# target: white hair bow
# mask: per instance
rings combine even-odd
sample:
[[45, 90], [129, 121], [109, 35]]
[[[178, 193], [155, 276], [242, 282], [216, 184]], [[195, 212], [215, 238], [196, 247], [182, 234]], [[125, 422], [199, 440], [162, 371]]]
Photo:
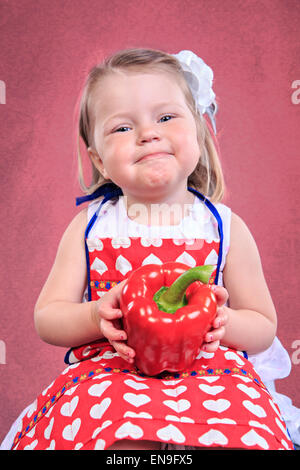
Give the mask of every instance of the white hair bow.
[[183, 50], [176, 54], [172, 54], [179, 62], [184, 73], [185, 78], [190, 88], [198, 110], [202, 115], [206, 113], [210, 119], [215, 135], [216, 131], [215, 115], [217, 111], [217, 104], [215, 100], [215, 94], [212, 88], [213, 76], [213, 71], [203, 60], [191, 51], [187, 50]]

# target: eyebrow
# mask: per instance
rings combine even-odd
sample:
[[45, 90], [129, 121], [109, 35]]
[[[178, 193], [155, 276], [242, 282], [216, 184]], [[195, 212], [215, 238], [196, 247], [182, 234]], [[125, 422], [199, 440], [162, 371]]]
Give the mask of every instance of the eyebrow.
[[[104, 125], [111, 121], [111, 120], [119, 118], [119, 119], [123, 119], [129, 117], [129, 113], [123, 112], [125, 113], [122, 112], [118, 113], [117, 113], [109, 117], [104, 121]], [[156, 104], [153, 108], [154, 111], [159, 108], [166, 106], [175, 106], [180, 108], [183, 109], [183, 105], [182, 107], [181, 105], [176, 103], [176, 104], [172, 102], [167, 101], [165, 102], [161, 102]]]

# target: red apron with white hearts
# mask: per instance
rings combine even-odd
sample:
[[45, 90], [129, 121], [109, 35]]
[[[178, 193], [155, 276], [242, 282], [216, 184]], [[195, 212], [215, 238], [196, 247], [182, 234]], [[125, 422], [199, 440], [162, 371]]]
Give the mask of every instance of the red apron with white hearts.
[[[183, 446], [259, 449], [294, 449], [277, 405], [243, 353], [221, 346], [214, 354], [201, 351], [190, 368], [182, 373], [174, 374], [165, 373], [158, 377], [147, 377], [121, 358], [107, 341], [100, 341], [71, 350], [68, 356], [71, 364], [35, 401], [23, 419], [22, 427], [14, 439], [13, 449], [107, 449], [115, 442], [122, 439], [159, 441], [164, 444], [175, 444]], [[89, 253], [91, 298], [95, 301], [109, 289], [129, 275], [131, 271], [145, 263], [156, 259], [160, 262], [183, 260], [182, 256], [193, 256], [197, 265], [203, 264], [213, 249], [218, 253], [218, 243], [214, 241], [195, 240], [189, 244], [170, 239], [160, 239], [148, 244], [140, 238], [126, 239], [123, 244], [109, 238], [99, 240], [90, 248]]]

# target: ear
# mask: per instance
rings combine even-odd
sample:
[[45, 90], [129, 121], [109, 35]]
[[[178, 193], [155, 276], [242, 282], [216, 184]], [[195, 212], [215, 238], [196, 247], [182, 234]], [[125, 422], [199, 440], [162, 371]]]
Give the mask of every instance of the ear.
[[105, 168], [102, 160], [97, 151], [90, 147], [87, 150], [90, 158], [92, 162], [105, 179], [109, 179], [109, 177]]

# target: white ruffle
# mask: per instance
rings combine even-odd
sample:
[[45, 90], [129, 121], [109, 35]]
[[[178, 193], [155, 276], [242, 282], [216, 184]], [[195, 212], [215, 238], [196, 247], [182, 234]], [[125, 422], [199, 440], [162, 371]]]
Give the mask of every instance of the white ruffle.
[[284, 395], [276, 392], [275, 381], [286, 377], [290, 374], [291, 368], [291, 364], [290, 357], [278, 338], [276, 336], [272, 344], [267, 350], [255, 355], [249, 355], [248, 358], [254, 367], [254, 368], [268, 389], [270, 393], [279, 407], [282, 416], [285, 421], [293, 443], [300, 445], [300, 409], [293, 406], [291, 399]]

